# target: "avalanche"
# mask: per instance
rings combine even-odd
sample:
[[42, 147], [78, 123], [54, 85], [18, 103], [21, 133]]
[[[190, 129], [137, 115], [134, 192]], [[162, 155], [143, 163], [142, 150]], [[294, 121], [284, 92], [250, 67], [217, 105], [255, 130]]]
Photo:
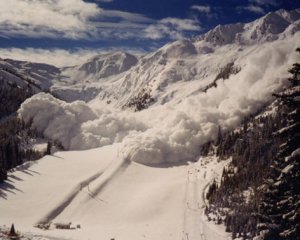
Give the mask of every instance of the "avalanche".
[[[117, 106], [109, 105], [97, 99], [87, 103], [80, 101], [69, 103], [56, 99], [48, 94], [40, 93], [25, 101], [19, 111], [20, 116], [27, 122], [32, 120], [33, 127], [35, 127], [47, 137], [60, 142], [67, 149], [87, 149], [122, 142], [120, 152], [133, 161], [147, 164], [166, 163], [195, 160], [199, 153], [199, 146], [207, 141], [215, 138], [219, 126], [226, 130], [232, 129], [238, 125], [244, 117], [254, 113], [271, 100], [273, 93], [281, 89], [286, 83], [286, 70], [296, 60], [296, 56], [293, 52], [300, 36], [299, 33], [291, 37], [282, 40], [246, 47], [243, 51], [239, 51], [240, 45], [227, 45], [217, 48], [210, 58], [215, 60], [215, 65], [224, 65], [235, 58], [234, 64], [240, 67], [240, 72], [230, 75], [228, 79], [220, 79], [216, 81], [216, 86], [209, 88], [206, 92], [200, 91], [189, 94], [195, 90], [196, 80], [174, 82], [170, 87], [163, 90], [153, 90], [159, 102], [161, 92], [166, 91], [162, 95], [168, 94], [169, 89], [176, 93], [164, 104], [155, 104], [149, 108], [135, 113], [129, 110], [119, 110]], [[198, 58], [192, 60], [199, 63], [199, 71], [208, 69], [209, 61], [205, 64], [206, 58], [200, 53]], [[218, 74], [212, 69], [203, 80], [198, 80], [199, 84], [204, 86]], [[223, 57], [226, 51], [229, 58]], [[170, 46], [165, 46], [167, 51]], [[164, 49], [157, 51], [162, 53]], [[184, 53], [177, 51], [179, 55]]]
[[[199, 159], [200, 146], [208, 141], [216, 138], [219, 127], [224, 131], [233, 129], [239, 125], [244, 117], [254, 114], [272, 101], [272, 94], [286, 87], [287, 70], [297, 59], [298, 55], [294, 51], [299, 43], [300, 9], [291, 12], [279, 11], [267, 15], [251, 23], [219, 26], [198, 38], [182, 40], [170, 43], [154, 52], [138, 58], [126, 53], [115, 53], [99, 55], [80, 65], [58, 69], [43, 65], [40, 72], [35, 64], [1, 60], [0, 71], [11, 82], [24, 80], [31, 68], [35, 73], [30, 78], [39, 93], [26, 100], [18, 111], [19, 116], [46, 137], [62, 144], [67, 151], [45, 157], [34, 163], [26, 163], [15, 170], [0, 190], [0, 226], [15, 223], [22, 231], [30, 231], [29, 235], [54, 235], [50, 239], [67, 237], [73, 239], [191, 239], [228, 239], [222, 227], [216, 227], [206, 222], [202, 214], [205, 206], [204, 193], [209, 183], [220, 175], [226, 161], [218, 162], [215, 158]], [[48, 233], [33, 227], [37, 223], [70, 223], [73, 229], [78, 224], [82, 227], [73, 231], [52, 229]], [[137, 103], [143, 108], [136, 112]], [[53, 94], [39, 92], [43, 89]], [[47, 77], [52, 79], [45, 84]]]

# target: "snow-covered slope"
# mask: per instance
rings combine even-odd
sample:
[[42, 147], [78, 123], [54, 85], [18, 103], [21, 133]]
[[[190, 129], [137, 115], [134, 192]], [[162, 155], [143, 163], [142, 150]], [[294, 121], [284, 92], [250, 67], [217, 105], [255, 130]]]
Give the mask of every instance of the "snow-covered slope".
[[123, 52], [114, 52], [116, 53], [111, 53], [100, 55], [97, 56], [89, 60], [89, 61], [78, 67], [78, 71], [83, 73], [83, 78], [88, 78], [89, 74], [90, 76], [91, 74], [94, 79], [95, 77], [99, 79], [109, 77], [109, 76], [118, 74], [128, 70], [129, 69], [134, 65], [135, 65], [138, 61], [136, 57], [130, 54]]
[[105, 91], [107, 85], [109, 85], [116, 79], [120, 78], [121, 74], [129, 70], [133, 66], [137, 64], [138, 60], [136, 56], [123, 52], [115, 52], [111, 53], [108, 53], [97, 55], [86, 62], [78, 66], [68, 67], [60, 69], [62, 72], [60, 76], [55, 82], [51, 89], [54, 94], [65, 100], [70, 102], [76, 100], [80, 100], [89, 101], [95, 98], [100, 94], [105, 98], [112, 95], [112, 93]]
[[28, 85], [32, 87], [35, 91], [48, 90], [52, 84], [52, 80], [58, 77], [60, 73], [60, 69], [48, 64], [34, 63], [9, 59], [0, 59], [0, 78], [1, 82], [11, 84], [15, 83], [19, 86], [24, 86]]
[[[205, 206], [205, 202], [201, 193], [212, 180], [216, 176], [221, 173], [223, 166], [226, 162], [217, 163], [216, 159], [210, 159], [206, 164], [204, 159], [194, 164], [177, 166], [163, 165], [156, 167], [151, 167], [127, 161], [117, 151], [117, 145], [114, 145], [80, 152], [59, 152], [52, 156], [47, 156], [32, 165], [28, 164], [20, 167], [14, 173], [10, 174], [9, 181], [0, 186], [0, 231], [2, 226], [14, 223], [16, 228], [31, 239], [72, 239], [77, 240], [88, 239], [92, 240], [101, 239], [146, 239], [150, 240], [165, 239], [171, 240], [178, 239], [187, 239], [194, 240], [199, 239], [200, 234], [207, 239], [226, 239], [227, 235], [222, 227], [216, 227], [206, 222], [205, 217], [201, 214]], [[73, 230], [63, 230], [55, 229], [55, 223], [70, 223]], [[43, 223], [51, 223], [50, 229], [46, 231], [33, 227]], [[80, 229], [76, 228], [80, 224]]]

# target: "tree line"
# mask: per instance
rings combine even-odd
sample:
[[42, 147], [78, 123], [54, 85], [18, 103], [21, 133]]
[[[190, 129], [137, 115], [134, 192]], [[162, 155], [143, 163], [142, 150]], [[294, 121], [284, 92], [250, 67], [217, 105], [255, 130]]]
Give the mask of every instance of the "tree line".
[[[231, 164], [224, 168], [220, 184], [213, 182], [209, 188], [206, 196], [210, 204], [206, 211], [207, 216], [215, 216], [216, 222], [225, 224], [227, 231], [232, 233], [232, 238], [252, 239], [254, 238], [266, 240], [300, 239], [300, 171], [299, 167], [300, 153], [300, 121], [299, 117], [300, 97], [300, 63], [295, 63], [289, 71], [293, 75], [289, 78], [290, 84], [284, 91], [273, 95], [277, 98], [273, 107], [278, 110], [272, 114], [260, 115], [246, 119], [239, 129], [226, 133], [222, 133], [220, 128], [216, 141], [205, 144], [201, 150], [202, 155], [207, 155], [213, 153], [222, 160], [232, 158]], [[300, 49], [296, 50], [300, 53]]]
[[30, 124], [25, 124], [22, 120], [18, 118], [16, 112], [20, 106], [27, 98], [31, 97], [35, 93], [29, 84], [21, 86], [15, 83], [10, 83], [3, 78], [4, 83], [0, 85], [0, 183], [7, 179], [7, 172], [26, 161], [34, 160], [42, 157], [46, 153], [49, 153], [49, 147], [44, 154], [44, 152], [37, 151], [28, 146], [30, 140], [40, 137], [35, 130], [30, 128]]

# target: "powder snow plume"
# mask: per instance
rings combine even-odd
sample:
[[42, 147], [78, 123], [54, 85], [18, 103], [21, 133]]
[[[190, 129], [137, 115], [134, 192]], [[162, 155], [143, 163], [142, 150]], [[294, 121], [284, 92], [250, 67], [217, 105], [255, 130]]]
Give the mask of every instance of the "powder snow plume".
[[[236, 56], [235, 65], [240, 67], [241, 71], [225, 80], [218, 81], [216, 86], [188, 97], [179, 102], [170, 101], [163, 105], [156, 105], [137, 113], [105, 107], [96, 108], [91, 104], [79, 101], [69, 103], [59, 100], [48, 94], [40, 93], [25, 101], [19, 110], [19, 115], [27, 122], [32, 121], [32, 126], [47, 137], [60, 142], [67, 149], [87, 149], [122, 142], [120, 152], [125, 157], [137, 162], [146, 164], [165, 163], [171, 163], [194, 160], [198, 156], [200, 147], [204, 143], [216, 137], [220, 125], [223, 130], [229, 130], [239, 125], [244, 117], [255, 112], [273, 99], [271, 94], [285, 87], [288, 68], [297, 60], [295, 51], [300, 36], [297, 34], [292, 38], [262, 44], [249, 48], [247, 54], [240, 53]], [[238, 49], [239, 45], [231, 45], [234, 50]], [[208, 76], [217, 75], [214, 71]], [[228, 62], [233, 60], [228, 58]]]

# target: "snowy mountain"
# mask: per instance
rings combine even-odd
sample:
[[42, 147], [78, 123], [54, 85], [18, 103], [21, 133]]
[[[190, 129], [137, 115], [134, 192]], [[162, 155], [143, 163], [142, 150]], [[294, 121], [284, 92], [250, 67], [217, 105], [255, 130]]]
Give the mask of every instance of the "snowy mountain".
[[196, 39], [199, 40], [204, 40], [207, 42], [215, 44], [220, 46], [221, 45], [236, 43], [244, 45], [248, 45], [255, 44], [268, 41], [273, 41], [278, 39], [283, 38], [292, 33], [299, 31], [300, 11], [299, 9], [288, 11], [282, 9], [275, 12], [271, 12], [264, 16], [250, 23], [245, 24], [241, 23], [225, 25], [220, 25], [213, 29], [207, 33]]
[[82, 65], [78, 67], [79, 75], [83, 74], [82, 78], [88, 78], [89, 75], [92, 75], [95, 79], [95, 77], [99, 79], [106, 78], [110, 76], [118, 74], [128, 70], [129, 69], [136, 64], [138, 60], [137, 59], [136, 57], [130, 54], [123, 52], [117, 52], [113, 53], [110, 53], [96, 56], [87, 62]]
[[20, 86], [31, 86], [34, 90], [38, 92], [44, 90], [48, 90], [52, 84], [52, 80], [58, 77], [60, 73], [60, 69], [53, 66], [47, 64], [35, 63], [20, 61], [9, 59], [0, 59], [0, 78], [3, 83], [7, 83], [11, 84], [14, 83]]
[[[125, 154], [134, 155], [130, 157], [140, 162], [175, 162], [193, 159], [199, 152], [198, 146], [214, 137], [220, 124], [224, 130], [235, 128], [244, 117], [257, 111], [272, 100], [272, 94], [285, 86], [288, 68], [296, 61], [297, 57], [293, 50], [297, 47], [300, 32], [290, 31], [299, 27], [299, 9], [289, 12], [281, 10], [269, 14], [251, 23], [235, 25], [236, 31], [229, 31], [234, 25], [217, 27], [198, 39], [177, 41], [166, 45], [156, 51], [138, 59], [131, 55], [120, 52], [98, 56], [79, 66], [62, 69], [50, 88], [54, 95], [71, 103], [66, 103], [44, 94], [37, 95], [24, 103], [19, 112], [26, 121], [33, 119], [33, 125], [51, 139], [61, 142], [66, 149], [85, 149], [123, 141]], [[230, 39], [237, 35], [248, 36], [248, 41], [230, 43], [219, 45], [208, 41], [207, 37], [216, 31]], [[265, 29], [264, 36], [274, 36], [266, 39], [259, 38], [250, 40], [254, 29]], [[62, 121], [71, 123], [57, 135], [56, 130]], [[86, 111], [86, 119], [77, 114], [81, 111]], [[147, 109], [136, 115], [130, 109], [139, 110]], [[84, 100], [88, 104], [73, 102], [74, 100]], [[54, 110], [45, 112], [50, 107]], [[48, 122], [55, 116], [55, 121]], [[154, 113], [156, 118], [151, 118]]]
[[196, 38], [176, 41], [166, 45], [154, 52], [138, 58], [130, 54], [123, 52], [106, 53], [94, 57], [81, 65], [59, 69], [55, 67], [43, 64], [36, 64], [10, 60], [2, 61], [3, 69], [6, 65], [16, 68], [16, 72], [44, 89], [50, 88], [55, 95], [69, 102], [76, 100], [83, 100], [87, 102], [97, 98], [105, 102], [109, 102], [118, 107], [129, 107], [140, 110], [154, 104], [164, 104], [172, 100], [179, 102], [184, 98], [201, 92], [214, 84], [215, 78], [229, 64], [234, 64], [234, 68], [243, 70], [246, 65], [247, 59], [259, 52], [259, 47], [264, 48], [280, 41], [285, 42], [300, 31], [300, 9], [290, 11], [280, 10], [268, 14], [250, 23], [241, 23], [218, 26], [206, 33]]
[[[38, 93], [22, 102], [17, 114], [37, 132], [69, 151], [59, 152], [49, 155], [34, 163], [26, 163], [17, 168], [0, 189], [0, 225], [16, 222], [23, 230], [34, 232], [27, 234], [33, 239], [45, 235], [45, 231], [32, 226], [49, 230], [50, 239], [108, 239], [191, 239], [224, 240], [229, 238], [223, 226], [215, 226], [213, 222], [208, 222], [204, 213], [209, 204], [205, 196], [211, 183], [221, 183], [223, 169], [231, 164], [231, 155], [226, 155], [229, 148], [225, 143], [236, 140], [231, 150], [237, 151], [250, 166], [254, 166], [246, 155], [243, 143], [248, 141], [251, 134], [264, 139], [260, 129], [268, 131], [268, 140], [273, 141], [273, 135], [269, 130], [272, 126], [265, 111], [267, 125], [263, 127], [258, 119], [251, 128], [251, 124], [240, 127], [244, 119], [256, 114], [275, 100], [272, 94], [282, 91], [288, 84], [288, 69], [300, 59], [295, 50], [299, 46], [300, 32], [300, 9], [291, 11], [280, 10], [249, 23], [242, 23], [219, 26], [196, 38], [172, 42], [155, 51], [140, 57], [121, 52], [101, 54], [78, 66], [59, 68], [48, 65], [1, 59], [0, 78], [8, 82], [33, 86]], [[218, 142], [213, 151], [219, 150], [219, 154], [209, 154], [205, 157], [201, 156], [201, 146], [217, 139], [225, 132], [227, 137]], [[56, 229], [55, 224], [68, 225], [73, 231]], [[253, 137], [254, 146], [264, 147], [269, 146]], [[227, 174], [230, 178], [235, 172], [235, 165]], [[241, 187], [243, 195], [252, 192]], [[220, 162], [221, 156], [226, 156], [226, 160]], [[256, 152], [251, 152], [251, 156], [255, 156]]]
[[99, 99], [110, 102], [119, 107], [131, 107], [139, 110], [153, 104], [164, 104], [172, 100], [179, 102], [184, 98], [202, 91], [213, 84], [217, 75], [229, 64], [234, 63], [235, 69], [239, 68], [243, 71], [247, 64], [247, 59], [256, 54], [263, 48], [271, 46], [281, 40], [283, 44], [298, 32], [300, 28], [300, 9], [288, 12], [284, 10], [269, 13], [265, 16], [250, 23], [242, 23], [218, 26], [200, 37], [193, 39], [180, 40], [166, 45], [156, 51], [138, 59], [125, 53], [105, 54], [94, 58], [80, 66], [63, 70], [63, 75], [68, 77], [63, 82], [72, 83], [62, 88], [60, 81], [51, 88], [63, 98], [66, 94], [66, 100], [70, 101], [78, 99], [91, 100], [97, 95]]

